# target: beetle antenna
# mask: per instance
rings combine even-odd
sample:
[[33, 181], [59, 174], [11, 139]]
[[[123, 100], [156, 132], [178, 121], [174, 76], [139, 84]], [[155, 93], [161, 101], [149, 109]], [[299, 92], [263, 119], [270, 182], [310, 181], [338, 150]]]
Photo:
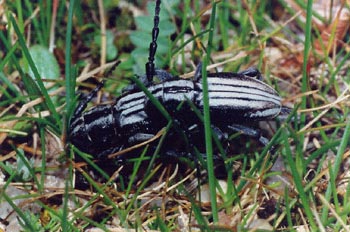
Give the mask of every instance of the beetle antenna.
[[154, 61], [155, 55], [157, 48], [157, 40], [159, 32], [159, 26], [158, 28], [159, 22], [159, 16], [161, 0], [157, 0], [156, 2], [154, 20], [154, 25], [152, 31], [152, 41], [150, 44], [149, 50], [149, 54], [148, 61], [145, 66], [147, 79], [151, 82], [155, 73], [155, 66]]

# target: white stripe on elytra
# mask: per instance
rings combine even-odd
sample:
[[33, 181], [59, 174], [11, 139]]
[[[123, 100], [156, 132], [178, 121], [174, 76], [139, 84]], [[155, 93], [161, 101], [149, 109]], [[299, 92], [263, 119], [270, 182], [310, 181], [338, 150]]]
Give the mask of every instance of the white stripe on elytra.
[[[268, 85], [258, 80], [253, 79], [245, 80], [243, 81], [239, 79], [217, 78], [209, 78], [208, 81], [208, 87], [209, 91], [229, 91], [227, 92], [234, 91], [239, 91], [251, 93], [253, 91], [259, 93], [260, 90], [263, 94], [271, 94], [271, 97], [278, 97], [278, 95], [276, 91]], [[198, 86], [201, 90], [202, 88], [202, 84], [198, 82]]]
[[[226, 99], [228, 102], [232, 100], [239, 99], [245, 100], [250, 101], [248, 100], [255, 101], [261, 101], [261, 104], [263, 104], [263, 102], [271, 102], [277, 105], [280, 105], [281, 100], [278, 96], [278, 98], [273, 98], [270, 94], [262, 95], [258, 95], [255, 93], [250, 93], [230, 92], [209, 92], [209, 98], [210, 102], [212, 99]], [[203, 99], [198, 99], [201, 100]]]
[[208, 78], [208, 85], [213, 84], [224, 85], [247, 86], [252, 86], [252, 87], [264, 89], [265, 88], [270, 89], [274, 91], [270, 86], [263, 82], [259, 80], [255, 79], [247, 78], [243, 80], [239, 78], [228, 78], [210, 77], [212, 78]]
[[[236, 109], [240, 109], [245, 110], [243, 109], [253, 110], [257, 109], [262, 110], [267, 109], [265, 110], [272, 109], [280, 109], [282, 105], [271, 105], [268, 103], [263, 104], [261, 101], [244, 100], [240, 99], [233, 99], [229, 100], [221, 98], [222, 99], [217, 99], [213, 98], [215, 99], [210, 99], [210, 106], [211, 108], [216, 107], [214, 108], [223, 107], [221, 108], [227, 107], [232, 108], [232, 110]], [[200, 101], [199, 103], [198, 101], [199, 107], [203, 107], [203, 101]]]
[[260, 111], [257, 111], [253, 113], [246, 114], [245, 116], [251, 118], [266, 118], [270, 117], [272, 118], [276, 116], [280, 113], [280, 109], [282, 108], [271, 108], [273, 109], [268, 109]]
[[263, 95], [269, 95], [273, 98], [279, 98], [278, 94], [272, 89], [269, 91], [265, 90], [267, 89], [255, 88], [255, 85], [238, 86], [222, 85], [212, 85], [212, 84], [208, 86], [209, 93], [210, 92], [239, 92], [256, 94]]

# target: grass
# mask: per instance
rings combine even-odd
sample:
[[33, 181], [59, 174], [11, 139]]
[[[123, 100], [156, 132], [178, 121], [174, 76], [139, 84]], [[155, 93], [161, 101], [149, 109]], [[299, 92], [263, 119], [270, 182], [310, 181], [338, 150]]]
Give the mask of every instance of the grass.
[[[169, 231], [183, 229], [221, 231], [254, 231], [253, 224], [259, 231], [298, 231], [302, 229], [313, 231], [349, 231], [350, 213], [349, 157], [350, 153], [349, 88], [348, 36], [340, 38], [336, 32], [342, 29], [341, 20], [337, 25], [316, 11], [312, 1], [300, 2], [298, 11], [282, 0], [276, 5], [261, 1], [220, 1], [205, 5], [197, 1], [162, 1], [156, 66], [185, 78], [191, 77], [200, 62], [212, 72], [219, 70], [235, 72], [255, 65], [264, 74], [265, 82], [274, 87], [283, 98], [283, 104], [294, 109], [286, 119], [259, 125], [270, 140], [268, 146], [262, 147], [256, 140], [234, 132], [227, 147], [211, 136], [209, 101], [202, 117], [206, 135], [203, 145], [207, 152], [206, 161], [199, 153], [200, 148], [192, 150], [191, 158], [179, 156], [177, 161], [162, 157], [162, 149], [167, 143], [166, 139], [176, 127], [176, 121], [133, 75], [143, 75], [151, 35], [154, 4], [141, 3], [122, 7], [112, 1], [86, 2], [50, 2], [40, 0], [36, 3], [18, 0], [6, 3], [1, 16], [7, 19], [0, 32], [0, 168], [2, 175], [0, 201], [2, 210], [0, 228], [29, 231], [80, 231], [93, 227], [105, 230], [116, 228]], [[67, 134], [69, 120], [78, 101], [78, 92], [88, 93], [102, 78], [106, 85], [89, 107], [101, 103], [111, 103], [130, 80], [135, 81], [160, 111], [168, 123], [157, 135], [155, 146], [149, 144], [128, 153], [128, 161], [122, 166], [112, 165], [117, 159], [110, 159], [113, 170], [106, 169], [103, 163], [96, 162], [95, 157], [82, 153], [68, 143]], [[49, 50], [56, 63], [47, 57], [42, 61], [33, 54], [33, 45], [40, 45], [43, 53]], [[315, 24], [315, 18], [330, 24], [328, 38]], [[148, 15], [138, 18], [131, 13], [135, 8]], [[110, 74], [105, 76], [116, 60], [122, 61]], [[88, 189], [80, 190], [77, 185], [87, 182]], [[221, 163], [216, 160], [219, 152], [226, 162]], [[59, 70], [52, 78], [48, 70]], [[343, 43], [331, 43], [337, 38]], [[55, 47], [53, 54], [51, 44], [53, 40]], [[271, 154], [272, 146], [277, 150]]]

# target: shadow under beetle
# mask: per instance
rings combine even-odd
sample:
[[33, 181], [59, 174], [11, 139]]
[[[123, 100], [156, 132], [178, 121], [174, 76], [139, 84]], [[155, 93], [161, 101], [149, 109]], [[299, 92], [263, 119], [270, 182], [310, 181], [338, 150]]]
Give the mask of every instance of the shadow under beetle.
[[[92, 154], [97, 158], [103, 158], [107, 155], [145, 141], [153, 137], [163, 128], [167, 125], [167, 121], [159, 111], [142, 91], [134, 84], [127, 87], [121, 96], [117, 98], [113, 104], [96, 106], [84, 112], [87, 104], [101, 88], [101, 84], [79, 103], [72, 117], [69, 130], [70, 142], [82, 151]], [[222, 139], [226, 138], [225, 134], [240, 131], [244, 134], [255, 137], [263, 144], [267, 145], [268, 139], [260, 135], [260, 131], [249, 126], [255, 122], [273, 119], [285, 111], [281, 104], [281, 98], [273, 88], [262, 81], [262, 77], [259, 71], [253, 67], [237, 73], [226, 72], [208, 73], [209, 104], [213, 131]], [[165, 108], [176, 122], [191, 138], [195, 130], [204, 126], [193, 110], [186, 102], [190, 100], [201, 112], [203, 108], [203, 91], [201, 78], [200, 65], [192, 79], [180, 79], [163, 70], [155, 69], [154, 59], [157, 48], [157, 39], [159, 32], [159, 25], [160, 0], [156, 0], [154, 26], [152, 30], [152, 40], [150, 44], [148, 61], [145, 66], [146, 74], [139, 78], [148, 90]], [[161, 83], [156, 83], [152, 80], [156, 75]], [[179, 104], [183, 104], [179, 110]]]

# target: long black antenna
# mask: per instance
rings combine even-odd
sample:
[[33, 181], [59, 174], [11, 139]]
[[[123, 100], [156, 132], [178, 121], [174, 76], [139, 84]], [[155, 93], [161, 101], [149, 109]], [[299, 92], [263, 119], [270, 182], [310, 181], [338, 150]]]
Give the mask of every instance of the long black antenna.
[[154, 26], [152, 30], [152, 41], [150, 44], [149, 50], [149, 54], [148, 61], [145, 66], [146, 71], [146, 75], [149, 82], [151, 82], [155, 73], [155, 66], [154, 61], [155, 55], [157, 48], [157, 40], [159, 32], [159, 26], [158, 28], [159, 22], [159, 16], [161, 0], [157, 0], [156, 2], [155, 11], [154, 22]]

